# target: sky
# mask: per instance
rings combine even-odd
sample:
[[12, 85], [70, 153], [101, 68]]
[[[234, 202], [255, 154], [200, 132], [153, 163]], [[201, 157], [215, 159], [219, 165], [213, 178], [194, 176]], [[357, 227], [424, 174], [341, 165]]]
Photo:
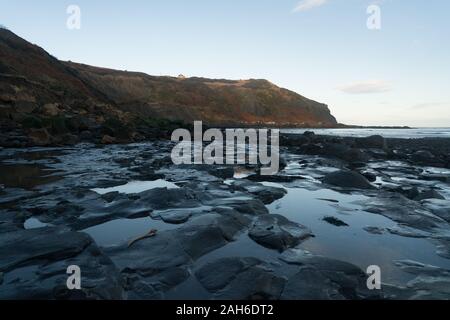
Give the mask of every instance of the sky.
[[[360, 125], [406, 125], [418, 127], [450, 127], [450, 1], [446, 0], [193, 0], [131, 0], [125, 1], [83, 0], [60, 1], [44, 0], [0, 0], [0, 23], [27, 40], [40, 46], [59, 59], [123, 70], [144, 72], [153, 75], [179, 75], [234, 79], [262, 78], [314, 100], [327, 104], [340, 123]], [[69, 5], [76, 5], [80, 10], [80, 29], [68, 29], [67, 22], [74, 12], [66, 13]], [[368, 10], [375, 5], [379, 12]]]

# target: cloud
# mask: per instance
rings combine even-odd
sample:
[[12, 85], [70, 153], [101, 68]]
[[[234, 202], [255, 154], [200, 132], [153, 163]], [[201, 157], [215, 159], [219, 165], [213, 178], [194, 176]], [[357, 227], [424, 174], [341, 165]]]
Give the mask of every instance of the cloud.
[[327, 0], [301, 0], [292, 11], [293, 12], [300, 12], [309, 10], [323, 5], [327, 3], [329, 1]]
[[423, 103], [419, 103], [409, 108], [415, 110], [426, 109], [443, 107], [445, 106], [446, 108], [448, 105], [448, 103], [442, 102], [427, 102]]
[[337, 87], [337, 89], [345, 93], [352, 94], [364, 94], [379, 93], [386, 92], [391, 90], [391, 86], [385, 81], [381, 80], [369, 80], [365, 81], [355, 82]]

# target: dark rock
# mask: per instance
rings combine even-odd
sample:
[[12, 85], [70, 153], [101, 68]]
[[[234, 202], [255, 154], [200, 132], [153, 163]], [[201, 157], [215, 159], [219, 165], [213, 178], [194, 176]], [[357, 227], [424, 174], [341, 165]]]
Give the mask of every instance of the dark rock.
[[233, 182], [233, 186], [245, 191], [254, 195], [265, 204], [270, 204], [275, 201], [285, 196], [287, 192], [286, 189], [267, 186], [262, 185], [264, 184], [250, 182], [245, 180], [237, 180]]
[[376, 174], [373, 173], [368, 171], [364, 171], [360, 173], [362, 174], [360, 175], [362, 175], [370, 182], [374, 182], [378, 179], [377, 178]]
[[380, 235], [384, 233], [384, 229], [382, 228], [377, 227], [373, 226], [369, 226], [362, 228], [369, 233], [373, 234]]
[[424, 163], [429, 163], [435, 161], [435, 157], [434, 156], [430, 151], [424, 150], [418, 150], [420, 151], [416, 151], [415, 153], [411, 155], [410, 159], [415, 162]]
[[386, 139], [383, 137], [379, 135], [368, 136], [370, 137], [359, 138], [355, 139], [356, 144], [358, 147], [365, 148], [373, 148], [386, 149], [387, 147]]
[[359, 268], [349, 263], [320, 256], [314, 255], [306, 251], [299, 249], [289, 249], [282, 254], [280, 259], [290, 264], [300, 265], [301, 268], [299, 272], [289, 278], [283, 291], [281, 298], [289, 300], [297, 300], [312, 299], [316, 300], [355, 299], [366, 299], [379, 296], [378, 294], [369, 291], [366, 286], [367, 275]]
[[345, 171], [341, 170], [341, 171], [334, 172], [329, 174], [324, 177], [323, 182], [324, 183], [340, 187], [347, 188], [372, 189], [374, 188], [366, 178], [360, 174], [356, 172], [352, 171]]
[[414, 200], [419, 201], [427, 199], [438, 199], [445, 200], [445, 196], [444, 198], [440, 193], [436, 191], [431, 189], [432, 190], [428, 190], [420, 192], [414, 199]]
[[302, 134], [306, 137], [309, 138], [313, 138], [315, 137], [315, 133], [312, 131], [306, 131]]
[[448, 200], [436, 199], [427, 199], [422, 202], [422, 205], [426, 207], [428, 209], [435, 215], [443, 219], [448, 222], [450, 222], [450, 203]]
[[251, 267], [261, 263], [262, 262], [255, 258], [235, 258], [229, 257], [227, 258], [223, 258], [207, 264], [195, 272], [195, 274], [200, 283], [210, 292], [216, 292], [221, 289], [222, 289], [232, 281], [236, 276], [236, 274], [240, 273]]
[[251, 215], [265, 215], [269, 213], [267, 208], [260, 200], [248, 198], [249, 199], [236, 199], [231, 198], [227, 199], [221, 199], [207, 202], [206, 205], [223, 206], [229, 207], [242, 214]]
[[89, 141], [94, 138], [93, 137], [92, 132], [87, 130], [85, 130], [81, 132], [79, 136], [81, 141]]
[[335, 226], [341, 227], [342, 226], [348, 226], [348, 224], [339, 219], [335, 217], [328, 216], [328, 217], [323, 218], [324, 221]]
[[303, 240], [312, 236], [311, 230], [299, 224], [292, 222], [280, 215], [271, 214], [267, 215], [258, 216], [249, 231], [249, 237], [253, 239], [256, 242], [266, 247], [282, 251], [299, 243]]
[[227, 300], [234, 300], [238, 299], [247, 300], [268, 300], [279, 299], [281, 293], [286, 280], [276, 276], [262, 266], [262, 262], [255, 258], [223, 258], [208, 264], [203, 267], [196, 272], [197, 279], [207, 290], [214, 293], [214, 299]]
[[[2, 245], [0, 249], [0, 269], [4, 274], [4, 282], [0, 291], [0, 299], [123, 299], [123, 289], [120, 274], [109, 258], [102, 253], [87, 234], [74, 232], [69, 232], [56, 228], [45, 227], [37, 229], [14, 231], [0, 234]], [[66, 286], [67, 274], [67, 268], [71, 265], [76, 265], [80, 267], [82, 274], [82, 290], [68, 290]], [[27, 277], [22, 275], [26, 269]]]
[[116, 139], [115, 138], [108, 135], [104, 135], [102, 138], [101, 143], [104, 144], [112, 144], [116, 143]]
[[186, 222], [191, 216], [193, 214], [189, 211], [191, 210], [181, 209], [177, 209], [173, 210], [169, 210], [161, 213], [159, 213], [159, 217], [166, 223], [179, 224]]
[[29, 135], [29, 137], [34, 145], [43, 146], [50, 144], [51, 139], [50, 135], [47, 131], [46, 129], [31, 129]]
[[37, 229], [9, 232], [0, 234], [0, 242], [3, 244], [0, 248], [0, 271], [7, 271], [20, 265], [23, 265], [37, 259], [43, 259], [56, 260], [68, 258], [77, 254], [84, 250], [88, 245], [92, 243], [92, 239], [86, 234], [74, 232], [64, 232], [60, 229], [47, 227]]

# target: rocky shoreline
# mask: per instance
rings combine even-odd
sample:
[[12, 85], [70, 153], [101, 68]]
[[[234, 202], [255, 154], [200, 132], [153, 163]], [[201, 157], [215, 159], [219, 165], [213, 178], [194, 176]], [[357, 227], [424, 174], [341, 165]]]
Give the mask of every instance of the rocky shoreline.
[[[173, 165], [169, 156], [173, 142], [165, 140], [139, 143], [99, 145], [84, 143], [61, 147], [5, 148], [0, 151], [0, 299], [449, 299], [450, 293], [450, 139], [385, 139], [379, 136], [364, 138], [343, 138], [306, 133], [302, 135], [283, 135], [280, 142], [281, 171], [275, 176], [260, 176], [258, 166]], [[82, 291], [72, 291], [66, 287], [68, 265], [79, 265], [82, 272]], [[368, 290], [366, 268], [370, 265], [379, 265], [382, 271], [382, 290]]]

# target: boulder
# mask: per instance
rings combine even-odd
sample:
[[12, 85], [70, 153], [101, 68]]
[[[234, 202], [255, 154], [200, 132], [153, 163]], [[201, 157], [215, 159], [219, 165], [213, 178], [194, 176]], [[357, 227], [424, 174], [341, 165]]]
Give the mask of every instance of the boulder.
[[43, 128], [41, 129], [31, 129], [29, 135], [30, 140], [31, 140], [34, 145], [44, 146], [49, 144], [51, 141], [51, 137], [47, 130]]
[[425, 150], [420, 150], [414, 153], [410, 156], [410, 160], [421, 163], [427, 163], [431, 162], [435, 160], [435, 156], [429, 151]]
[[101, 143], [104, 144], [113, 144], [117, 141], [116, 140], [115, 138], [108, 135], [104, 135], [102, 138]]
[[45, 104], [42, 109], [44, 114], [50, 116], [56, 116], [61, 113], [61, 111], [57, 103], [47, 103], [49, 104]]
[[290, 221], [283, 216], [274, 214], [266, 215], [259, 216], [254, 222], [249, 231], [249, 237], [263, 246], [281, 251], [283, 251], [298, 244], [303, 240], [313, 236], [310, 230], [304, 226]]
[[35, 102], [31, 101], [24, 101], [20, 100], [15, 102], [14, 106], [17, 112], [27, 114], [31, 113], [36, 109], [38, 108], [37, 104]]
[[379, 298], [379, 293], [368, 290], [366, 285], [367, 275], [358, 267], [349, 263], [313, 254], [307, 251], [296, 248], [287, 250], [280, 256], [280, 260], [290, 264], [299, 265], [300, 269], [297, 273], [289, 277], [282, 294], [281, 299], [292, 300], [336, 300], [349, 299], [353, 300], [358, 299]]
[[386, 139], [383, 137], [379, 135], [375, 135], [371, 136], [362, 138], [357, 138], [355, 141], [357, 146], [363, 148], [371, 148], [386, 149], [387, 147]]
[[374, 188], [366, 178], [362, 175], [354, 171], [340, 170], [342, 171], [338, 171], [331, 173], [327, 174], [323, 179], [323, 183], [339, 187], [347, 188], [366, 189], [372, 189]]

